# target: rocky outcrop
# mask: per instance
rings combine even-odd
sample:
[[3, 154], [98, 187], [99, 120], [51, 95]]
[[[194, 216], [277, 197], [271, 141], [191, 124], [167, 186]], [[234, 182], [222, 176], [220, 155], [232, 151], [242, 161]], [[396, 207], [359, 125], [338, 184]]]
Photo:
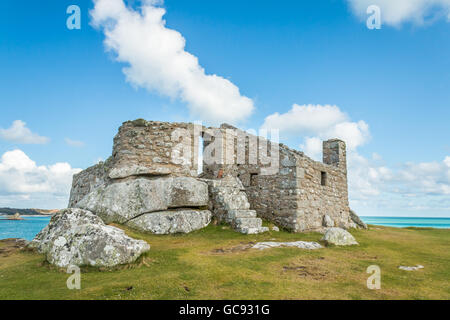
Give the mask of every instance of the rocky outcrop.
[[327, 215], [325, 215], [323, 219], [323, 226], [328, 228], [330, 227], [334, 227], [334, 221]]
[[209, 184], [210, 208], [218, 220], [231, 224], [234, 230], [244, 234], [256, 234], [269, 231], [268, 227], [262, 227], [262, 221], [259, 217], [258, 219], [256, 211], [250, 209], [250, 205], [244, 188], [240, 179], [229, 176], [222, 179], [214, 180], [203, 179]]
[[182, 233], [189, 233], [204, 228], [210, 224], [212, 215], [210, 211], [206, 210], [182, 210], [178, 211], [171, 211], [155, 212], [142, 215], [126, 223], [127, 226], [142, 232], [148, 232], [160, 235]]
[[94, 212], [97, 215], [102, 218], [105, 223], [125, 223], [144, 214], [149, 213], [164, 211], [176, 208], [196, 208], [207, 207], [208, 203], [208, 188], [207, 184], [196, 179], [188, 177], [163, 177], [151, 179], [141, 177], [136, 179], [122, 182], [118, 182], [102, 186], [96, 189], [78, 202], [77, 207]]
[[355, 223], [358, 228], [364, 229], [368, 229], [368, 228], [367, 224], [363, 222], [357, 214], [352, 210], [350, 210], [350, 219]]
[[339, 228], [329, 228], [325, 233], [324, 238], [323, 236], [322, 241], [324, 241], [328, 244], [336, 245], [337, 246], [341, 246], [358, 245], [358, 244], [354, 237], [347, 231], [343, 229]]
[[125, 166], [112, 169], [108, 175], [110, 179], [121, 179], [133, 176], [159, 176], [170, 175], [171, 173], [170, 169], [165, 167], [157, 167], [151, 168], [142, 166], [132, 165], [130, 166]]
[[19, 213], [15, 213], [14, 215], [9, 217], [7, 220], [13, 220], [17, 221], [24, 220], [20, 215]]
[[74, 175], [73, 178], [68, 207], [71, 208], [76, 207], [77, 203], [81, 200], [88, 194], [97, 188], [106, 184], [110, 183], [110, 178], [109, 180], [108, 174], [111, 168], [113, 161], [111, 157], [104, 162], [100, 162], [92, 167], [86, 169], [79, 173]]
[[48, 226], [41, 231], [29, 245], [30, 247], [35, 248], [41, 253], [45, 254], [48, 262], [59, 267], [67, 267], [71, 265], [81, 266], [112, 267], [133, 262], [142, 254], [151, 248], [145, 241], [132, 239], [125, 234], [124, 231], [114, 227], [105, 225], [99, 217], [88, 211], [80, 209], [67, 209], [61, 211], [52, 218]]

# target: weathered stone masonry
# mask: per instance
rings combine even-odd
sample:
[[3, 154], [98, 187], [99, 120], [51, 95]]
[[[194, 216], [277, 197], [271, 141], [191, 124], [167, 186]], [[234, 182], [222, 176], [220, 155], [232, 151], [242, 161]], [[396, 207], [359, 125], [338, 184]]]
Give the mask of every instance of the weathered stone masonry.
[[[250, 203], [250, 209], [255, 210], [258, 216], [294, 232], [317, 230], [334, 226], [347, 228], [356, 226], [350, 217], [348, 197], [345, 142], [338, 140], [324, 141], [324, 163], [314, 161], [303, 154], [284, 145], [268, 142], [268, 148], [264, 146], [266, 139], [260, 139], [256, 149], [253, 142], [258, 141], [256, 136], [248, 135], [242, 142], [236, 137], [244, 132], [228, 125], [223, 125], [219, 128], [207, 128], [197, 125], [185, 123], [171, 123], [140, 120], [124, 122], [114, 140], [113, 154], [111, 158], [74, 176], [69, 207], [74, 207], [86, 196], [101, 185], [144, 178], [149, 179], [160, 177], [185, 177], [198, 178], [198, 136], [204, 136], [204, 152], [208, 152], [208, 147], [213, 141], [222, 151], [221, 158], [225, 161], [218, 163], [204, 163], [201, 177], [204, 181], [221, 179], [227, 177], [238, 177], [242, 182], [244, 190]], [[270, 172], [271, 165], [262, 160], [270, 159], [272, 165], [276, 157], [277, 171]], [[245, 149], [245, 160], [244, 165], [229, 161], [242, 157]], [[213, 132], [221, 132], [218, 138], [210, 138]], [[173, 157], [174, 153], [178, 160], [174, 164]]]
[[[275, 144], [265, 139], [259, 139], [229, 125], [221, 125], [221, 134], [214, 134], [222, 138], [222, 152], [224, 159], [223, 163], [231, 163], [226, 158], [231, 156], [236, 160], [239, 151], [237, 146], [245, 144], [245, 164], [236, 164], [232, 165], [222, 164], [204, 165], [204, 177], [212, 179], [222, 175], [230, 175], [240, 178], [244, 186], [251, 205], [251, 209], [256, 210], [259, 216], [275, 223], [294, 232], [300, 232], [314, 230], [320, 230], [324, 227], [338, 226], [345, 228], [354, 227], [349, 211], [345, 143], [339, 140], [324, 141], [324, 163], [314, 161], [301, 152], [293, 150], [282, 144]], [[270, 165], [261, 163], [263, 158], [271, 158], [278, 145], [280, 150], [274, 155], [279, 157], [276, 161], [280, 168], [272, 174], [268, 174], [263, 171], [269, 171]], [[209, 137], [205, 137], [205, 148], [211, 143]], [[247, 139], [239, 142], [237, 137], [241, 137], [247, 135]], [[252, 164], [251, 157], [258, 160], [256, 164]], [[234, 147], [233, 152], [226, 150]], [[254, 144], [258, 140], [257, 148]], [[249, 147], [252, 142], [254, 147]]]
[[[199, 154], [192, 153], [190, 159], [186, 159], [189, 165], [173, 163], [171, 159], [175, 144], [189, 144], [185, 147], [196, 147], [197, 142], [181, 137], [177, 137], [174, 133], [176, 129], [182, 129], [182, 132], [190, 132], [194, 135], [195, 128], [193, 124], [179, 123], [149, 122], [142, 120], [124, 122], [114, 140], [112, 157], [107, 160], [85, 170], [74, 176], [69, 203], [69, 207], [75, 207], [77, 203], [97, 187], [110, 183], [114, 180], [118, 180], [142, 176], [147, 177], [170, 176], [180, 176], [197, 177], [198, 173], [197, 159]], [[178, 142], [172, 142], [172, 134], [176, 138]]]

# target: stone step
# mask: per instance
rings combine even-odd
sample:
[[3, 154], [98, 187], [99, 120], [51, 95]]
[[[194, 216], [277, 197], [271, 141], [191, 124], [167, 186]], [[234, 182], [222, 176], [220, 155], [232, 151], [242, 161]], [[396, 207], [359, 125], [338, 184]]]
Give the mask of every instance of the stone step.
[[228, 213], [228, 217], [231, 221], [238, 218], [256, 218], [257, 216], [257, 214], [255, 210], [230, 210]]
[[249, 235], [252, 234], [257, 234], [267, 232], [269, 231], [269, 228], [267, 227], [253, 228], [249, 228], [245, 227], [243, 228], [239, 230], [237, 230], [241, 233]]
[[232, 221], [233, 226], [237, 229], [248, 228], [260, 228], [262, 225], [262, 220], [259, 218], [237, 218]]

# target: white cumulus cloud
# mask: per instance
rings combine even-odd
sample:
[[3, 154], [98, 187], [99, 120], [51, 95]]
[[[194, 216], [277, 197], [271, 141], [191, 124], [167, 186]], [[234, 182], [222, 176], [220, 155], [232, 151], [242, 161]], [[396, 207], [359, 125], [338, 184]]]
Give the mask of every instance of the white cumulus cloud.
[[52, 165], [44, 166], [39, 166], [21, 150], [17, 149], [3, 154], [0, 160], [0, 199], [13, 199], [13, 198], [25, 200], [33, 198], [35, 203], [39, 202], [39, 197], [49, 198], [54, 202], [58, 199], [62, 199], [63, 201], [58, 202], [59, 207], [63, 207], [67, 205], [68, 198], [72, 182], [72, 176], [82, 170], [73, 168], [67, 163], [56, 163]]
[[262, 128], [278, 128], [281, 130], [292, 133], [311, 134], [315, 134], [347, 120], [347, 116], [336, 106], [326, 105], [302, 105], [294, 104], [288, 112], [281, 114], [277, 112], [267, 117], [266, 118]]
[[308, 137], [306, 138], [305, 139], [305, 143], [300, 146], [300, 147], [305, 153], [311, 157], [316, 160], [320, 160], [322, 154], [323, 148], [323, 144], [322, 139], [321, 139], [317, 137]]
[[105, 35], [105, 45], [107, 49], [115, 53], [118, 61], [129, 65], [122, 70], [126, 76], [127, 81], [136, 86], [145, 88], [173, 98], [179, 98], [187, 104], [192, 115], [201, 117], [201, 120], [216, 122], [237, 122], [247, 118], [254, 111], [254, 105], [252, 100], [240, 94], [239, 88], [230, 81], [217, 75], [206, 73], [199, 63], [198, 58], [185, 50], [186, 40], [178, 31], [166, 27], [166, 23], [163, 18], [166, 12], [164, 8], [156, 6], [160, 1], [144, 1], [139, 11], [126, 6], [122, 0], [94, 0], [95, 6], [91, 13], [93, 25], [102, 29]]
[[348, 155], [349, 168], [348, 172], [349, 186], [349, 194], [351, 206], [363, 214], [388, 215], [410, 215], [429, 216], [446, 214], [450, 213], [450, 167], [447, 163], [450, 157], [446, 157], [443, 162], [404, 163], [394, 167], [388, 167], [382, 164], [378, 156], [372, 159], [368, 159], [355, 152]]
[[290, 111], [282, 114], [278, 113], [270, 115], [266, 118], [262, 127], [265, 129], [276, 129], [289, 134], [293, 134], [304, 137], [304, 144], [300, 146], [307, 154], [315, 159], [320, 159], [322, 149], [322, 145], [321, 141], [336, 138], [344, 140], [347, 144], [348, 150], [354, 150], [368, 141], [370, 137], [369, 126], [365, 121], [352, 122], [347, 115], [336, 106], [326, 105], [302, 105], [294, 104]]
[[28, 127], [27, 129], [26, 123], [20, 120], [15, 120], [12, 124], [10, 128], [6, 129], [0, 128], [0, 138], [7, 141], [24, 144], [47, 144], [50, 140], [49, 138], [41, 136], [32, 132]]
[[411, 22], [418, 25], [433, 21], [440, 18], [447, 18], [450, 22], [450, 0], [347, 0], [356, 15], [364, 19], [367, 17], [366, 10], [371, 5], [376, 5], [381, 8], [382, 22], [389, 25], [397, 26], [406, 22]]

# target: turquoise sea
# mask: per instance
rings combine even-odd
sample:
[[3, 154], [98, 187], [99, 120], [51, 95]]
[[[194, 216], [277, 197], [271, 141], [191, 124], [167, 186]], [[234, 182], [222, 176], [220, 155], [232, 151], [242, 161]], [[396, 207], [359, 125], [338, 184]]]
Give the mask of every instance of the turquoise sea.
[[[16, 221], [11, 221], [5, 220], [6, 216], [0, 216], [0, 239], [15, 238], [23, 238], [31, 241], [50, 221], [50, 217], [22, 217], [26, 220]], [[439, 228], [450, 229], [450, 218], [423, 218], [401, 217], [360, 217], [367, 224], [402, 228], [407, 227], [416, 227]]]
[[51, 217], [31, 217], [23, 216], [23, 220], [17, 221], [5, 220], [7, 216], [0, 216], [0, 239], [17, 238], [22, 238], [28, 240], [32, 240], [50, 221]]
[[361, 218], [366, 224], [377, 225], [402, 228], [409, 227], [432, 228], [450, 229], [450, 218], [433, 218], [411, 217], [367, 217], [361, 216]]

